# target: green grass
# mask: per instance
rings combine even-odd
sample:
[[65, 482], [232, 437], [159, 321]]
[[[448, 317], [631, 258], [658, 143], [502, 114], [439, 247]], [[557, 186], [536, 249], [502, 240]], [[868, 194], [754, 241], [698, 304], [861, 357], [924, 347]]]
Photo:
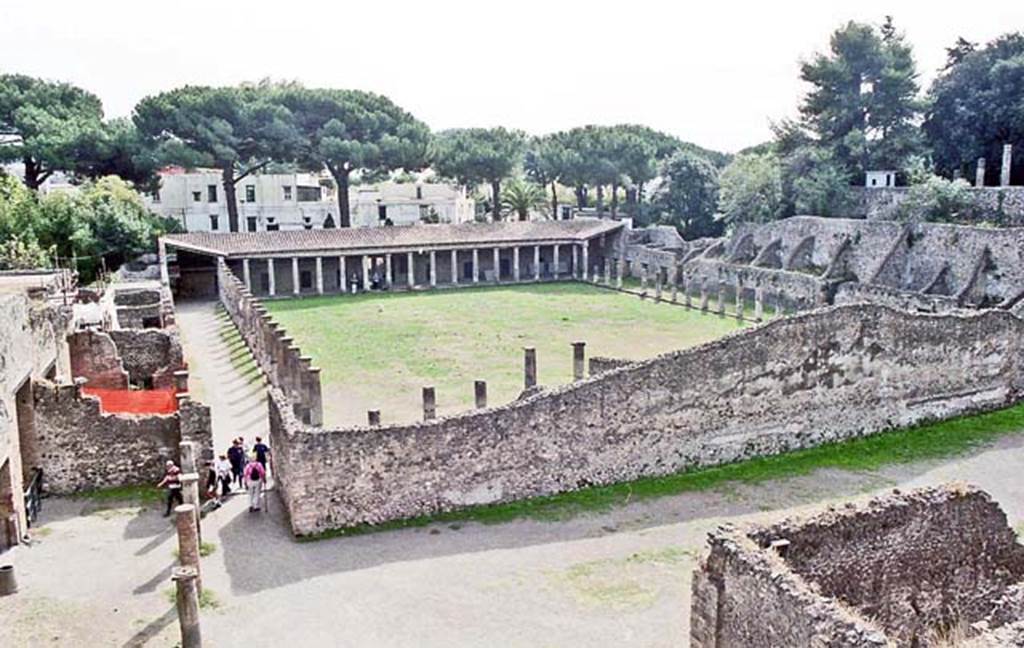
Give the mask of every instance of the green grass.
[[[210, 588], [206, 587], [200, 592], [199, 599], [199, 605], [200, 609], [207, 609], [212, 610], [220, 607], [221, 603], [217, 595]], [[176, 604], [176, 588], [172, 587], [164, 590], [164, 597], [172, 604]]]
[[588, 354], [638, 360], [715, 339], [744, 326], [740, 322], [581, 283], [551, 283], [397, 293], [330, 296], [268, 301], [265, 307], [322, 371], [325, 418], [328, 425], [364, 424], [368, 409], [381, 409], [383, 422], [408, 422], [421, 417], [421, 388], [434, 386], [440, 415], [450, 415], [473, 407], [473, 380], [487, 380], [489, 405], [499, 405], [516, 399], [522, 388], [523, 347], [537, 348], [539, 383], [550, 387], [572, 381], [572, 341], [586, 341]]
[[[200, 557], [207, 557], [216, 552], [216, 544], [211, 542], [201, 541], [199, 547], [199, 553]], [[178, 546], [172, 550], [172, 553], [176, 559], [180, 557]]]
[[166, 496], [165, 490], [157, 488], [153, 485], [135, 485], [131, 486], [122, 486], [83, 491], [72, 496], [76, 499], [82, 499], [101, 506], [111, 506], [125, 504], [135, 504], [146, 505], [163, 501]]
[[567, 519], [582, 513], [604, 511], [633, 501], [707, 490], [729, 484], [753, 484], [805, 475], [820, 469], [837, 469], [851, 471], [871, 471], [890, 465], [951, 457], [1024, 430], [1024, 404], [992, 412], [921, 425], [862, 438], [714, 467], [645, 479], [502, 504], [474, 507], [456, 511], [372, 525], [332, 530], [319, 535], [300, 538], [305, 541], [400, 528], [423, 526], [436, 522], [473, 521], [487, 524], [500, 523], [522, 518], [552, 521]]

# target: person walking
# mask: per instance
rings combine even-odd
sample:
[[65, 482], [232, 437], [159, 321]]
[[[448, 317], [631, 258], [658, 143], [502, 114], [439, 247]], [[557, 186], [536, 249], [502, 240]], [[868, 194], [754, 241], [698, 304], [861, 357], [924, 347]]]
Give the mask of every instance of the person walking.
[[205, 462], [206, 468], [206, 497], [213, 502], [214, 508], [219, 508], [222, 503], [218, 491], [219, 483], [214, 460]]
[[260, 511], [260, 499], [261, 489], [266, 477], [266, 471], [253, 455], [244, 469], [244, 477], [249, 496], [249, 512]]
[[184, 504], [180, 469], [169, 459], [165, 465], [165, 476], [157, 486], [157, 488], [166, 488], [167, 492], [167, 502], [166, 511], [163, 517], [169, 517], [174, 506]]
[[225, 497], [231, 493], [231, 486], [233, 479], [233, 468], [231, 464], [228, 460], [226, 454], [221, 454], [216, 461], [214, 467], [218, 483], [221, 490], [221, 496]]
[[257, 436], [256, 438], [256, 442], [253, 447], [253, 453], [256, 459], [262, 466], [266, 475], [268, 467], [268, 462], [271, 452], [270, 447], [262, 441], [261, 437]]
[[231, 468], [231, 473], [233, 477], [232, 482], [237, 480], [240, 487], [244, 488], [243, 475], [243, 471], [245, 463], [245, 453], [239, 438], [233, 440], [231, 447], [228, 448], [227, 455]]

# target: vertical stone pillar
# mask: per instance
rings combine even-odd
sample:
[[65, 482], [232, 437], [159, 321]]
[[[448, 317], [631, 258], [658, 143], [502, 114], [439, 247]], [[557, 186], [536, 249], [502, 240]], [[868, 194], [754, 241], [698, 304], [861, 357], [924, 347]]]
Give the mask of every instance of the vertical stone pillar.
[[479, 248], [473, 248], [472, 253], [473, 277], [473, 283], [475, 284], [479, 283]]
[[985, 183], [986, 161], [985, 157], [979, 157], [977, 161], [975, 180], [975, 187], [983, 187]]
[[195, 472], [183, 473], [179, 476], [182, 484], [183, 497], [184, 503], [193, 507], [193, 515], [195, 519], [197, 535], [201, 542], [201, 531], [200, 516], [201, 504], [199, 494], [199, 475]]
[[174, 508], [178, 545], [179, 562], [181, 566], [194, 568], [196, 574], [196, 587], [201, 593], [200, 542], [198, 532], [198, 511], [193, 504], [185, 503]]
[[311, 358], [308, 358], [306, 371], [308, 383], [306, 386], [306, 396], [309, 407], [309, 424], [315, 427], [320, 427], [323, 423], [322, 386], [321, 379], [321, 370], [319, 367], [309, 366], [312, 362]]
[[658, 302], [662, 299], [663, 289], [663, 269], [658, 265], [655, 270], [656, 273], [655, 278], [655, 298]]
[[369, 291], [370, 287], [370, 283], [369, 268], [373, 258], [367, 255], [363, 255], [361, 264], [362, 272], [362, 285], [364, 291]]
[[348, 290], [348, 284], [346, 262], [346, 256], [339, 256], [339, 285], [341, 293], [346, 293]]
[[617, 271], [616, 286], [619, 290], [623, 288], [623, 284], [625, 272], [625, 267], [626, 261], [624, 257], [619, 257], [617, 264]]
[[380, 410], [368, 410], [367, 414], [368, 416], [368, 424], [371, 426], [380, 426]]
[[738, 319], [742, 320], [744, 315], [744, 306], [743, 287], [742, 283], [738, 280], [735, 286], [735, 314]]
[[672, 266], [670, 278], [671, 286], [671, 300], [674, 304], [678, 302], [678, 282], [679, 270], [678, 263]]
[[197, 584], [198, 576], [194, 568], [187, 567], [174, 567], [172, 571], [172, 579], [176, 587], [176, 605], [179, 622], [182, 648], [201, 648], [202, 643], [199, 620], [199, 590]]
[[686, 277], [685, 272], [681, 272], [681, 289], [683, 293], [684, 299], [684, 305], [688, 308], [692, 308], [692, 304], [691, 295], [690, 285]]
[[482, 409], [487, 407], [487, 385], [486, 381], [480, 380], [476, 380], [474, 383], [474, 387], [475, 407], [478, 409]]
[[578, 250], [576, 246], [572, 246], [572, 270], [571, 275], [573, 278], [578, 280], [580, 277], [579, 269]]
[[717, 312], [719, 316], [725, 316], [725, 286], [724, 282], [719, 281], [718, 287], [717, 298]]
[[536, 349], [532, 347], [524, 347], [524, 388], [529, 389], [537, 385], [537, 381]]
[[431, 386], [422, 388], [423, 410], [423, 416], [425, 422], [436, 418], [436, 399], [434, 387]]
[[392, 254], [389, 253], [385, 255], [385, 284], [388, 289], [392, 288], [393, 284], [393, 277]]
[[179, 393], [186, 392], [188, 391], [188, 384], [189, 372], [186, 370], [181, 370], [173, 372], [175, 387], [175, 391]]
[[585, 241], [582, 245], [582, 280], [586, 282], [588, 278], [589, 266], [589, 241]]
[[437, 284], [436, 259], [436, 251], [431, 249], [430, 254], [430, 285], [433, 289]]
[[764, 306], [763, 302], [764, 298], [764, 291], [763, 286], [759, 285], [755, 286], [754, 311], [754, 317], [755, 321], [759, 322], [763, 321], [764, 310]]
[[585, 371], [585, 347], [586, 343], [582, 341], [577, 341], [572, 343], [573, 351], [573, 377], [575, 381], [583, 380]]
[[[198, 469], [196, 463], [196, 451], [195, 444], [190, 441], [181, 441], [179, 444], [179, 466], [183, 474], [192, 473], [197, 473]], [[186, 377], [187, 380], [187, 372]]]
[[648, 285], [648, 267], [646, 263], [641, 263], [641, 291], [646, 293]]
[[774, 307], [774, 317], [778, 318], [783, 315], [782, 294], [781, 292], [776, 292], [776, 297]]
[[707, 286], [707, 277], [702, 277], [700, 281], [700, 310], [705, 312], [708, 311], [708, 304], [709, 300]]
[[299, 271], [298, 267], [299, 263], [298, 257], [292, 257], [291, 260], [292, 289], [293, 295], [300, 295]]
[[450, 254], [451, 254], [451, 281], [453, 285], [458, 285], [458, 251], [453, 249]]
[[602, 260], [604, 283], [607, 287], [611, 285], [611, 270], [614, 260], [605, 256]]
[[315, 274], [316, 290], [318, 295], [322, 295], [324, 291], [323, 268], [322, 257], [318, 256], [315, 259]]
[[1012, 144], [1004, 144], [1002, 151], [1002, 162], [1000, 172], [1000, 186], [1005, 187], [1010, 186], [1012, 162]]
[[272, 297], [276, 295], [276, 280], [274, 262], [273, 258], [267, 258], [268, 278], [268, 294]]
[[243, 279], [244, 286], [251, 292], [252, 291], [252, 287], [250, 269], [250, 262], [248, 258], [242, 259]]
[[[166, 244], [162, 237], [158, 241], [158, 257], [160, 269], [161, 285], [165, 286], [169, 286], [169, 274], [167, 262]], [[73, 252], [74, 260], [74, 269], [77, 270], [77, 258]]]
[[540, 246], [536, 245], [534, 248], [534, 258], [533, 262], [534, 278], [535, 282], [540, 280]]
[[512, 248], [513, 254], [513, 282], [520, 282], [520, 250], [519, 246], [515, 246]]
[[414, 261], [415, 261], [413, 252], [407, 252], [406, 258], [407, 272], [407, 287], [411, 289], [415, 286], [415, 268]]
[[559, 277], [559, 257], [560, 247], [557, 243], [553, 247], [553, 263], [554, 267], [553, 272], [553, 276], [556, 281]]
[[494, 273], [494, 283], [500, 283], [500, 248], [495, 247], [492, 254]]

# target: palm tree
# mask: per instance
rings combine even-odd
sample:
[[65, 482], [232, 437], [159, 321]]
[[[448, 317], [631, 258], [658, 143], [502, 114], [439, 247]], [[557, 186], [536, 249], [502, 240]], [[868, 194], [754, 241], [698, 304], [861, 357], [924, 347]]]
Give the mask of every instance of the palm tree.
[[527, 221], [531, 212], [537, 212], [544, 213], [547, 203], [546, 193], [540, 186], [517, 178], [507, 182], [501, 193], [501, 213], [506, 218], [514, 213], [520, 221]]

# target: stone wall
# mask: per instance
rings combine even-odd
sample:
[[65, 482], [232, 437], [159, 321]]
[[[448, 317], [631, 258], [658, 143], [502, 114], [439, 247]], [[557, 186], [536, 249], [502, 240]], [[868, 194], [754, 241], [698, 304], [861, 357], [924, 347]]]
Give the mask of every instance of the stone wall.
[[34, 385], [35, 422], [34, 441], [45, 467], [47, 492], [61, 494], [116, 486], [153, 484], [160, 480], [166, 459], [179, 461], [179, 443], [184, 440], [196, 441], [204, 458], [212, 456], [212, 441], [209, 423], [209, 408], [197, 403], [183, 403], [180, 413], [165, 415], [123, 415], [102, 413], [99, 399], [81, 393], [81, 384], [56, 384], [44, 380]]
[[108, 332], [115, 345], [121, 361], [131, 380], [139, 385], [146, 379], [152, 379], [154, 389], [169, 389], [175, 387], [175, 372], [185, 370], [186, 366], [179, 333], [176, 326], [168, 329], [116, 330]]
[[[1008, 187], [969, 188], [975, 207], [962, 216], [961, 223], [976, 223], [985, 222], [1014, 227], [1024, 226], [1024, 186], [1012, 186]], [[854, 210], [858, 216], [865, 217], [870, 220], [893, 220], [897, 215], [899, 206], [907, 198], [909, 187], [892, 187], [890, 188], [859, 188], [855, 190], [856, 206]], [[909, 214], [911, 219], [921, 219], [923, 214]]]
[[1008, 313], [994, 310], [968, 315], [920, 315], [872, 305], [853, 305], [819, 310], [746, 329], [710, 343], [622, 367], [503, 406], [412, 425], [326, 430], [308, 429], [297, 423], [281, 390], [271, 389], [271, 431], [282, 492], [296, 534], [423, 515], [471, 505], [507, 501], [769, 455], [956, 415], [1006, 406], [1020, 398], [1024, 381], [1021, 344], [1024, 322]]
[[313, 425], [320, 425], [323, 421], [321, 394], [320, 369], [312, 365], [312, 358], [302, 355], [299, 347], [293, 344], [293, 340], [270, 316], [267, 311], [232, 272], [223, 260], [218, 260], [217, 279], [220, 301], [236, 327], [257, 364], [270, 383], [286, 395], [300, 420]]
[[984, 493], [971, 487], [952, 485], [884, 496], [863, 504], [830, 509], [806, 519], [790, 519], [770, 526], [722, 527], [710, 535], [710, 553], [694, 574], [691, 622], [691, 645], [697, 648], [727, 645], [739, 648], [771, 645], [900, 646], [931, 645], [941, 630], [983, 622], [988, 629], [1020, 620], [1020, 583], [1024, 577], [1024, 550], [999, 507]]
[[633, 363], [635, 361], [630, 360], [597, 356], [589, 357], [588, 363], [589, 371], [589, 375], [592, 376], [625, 366]]

